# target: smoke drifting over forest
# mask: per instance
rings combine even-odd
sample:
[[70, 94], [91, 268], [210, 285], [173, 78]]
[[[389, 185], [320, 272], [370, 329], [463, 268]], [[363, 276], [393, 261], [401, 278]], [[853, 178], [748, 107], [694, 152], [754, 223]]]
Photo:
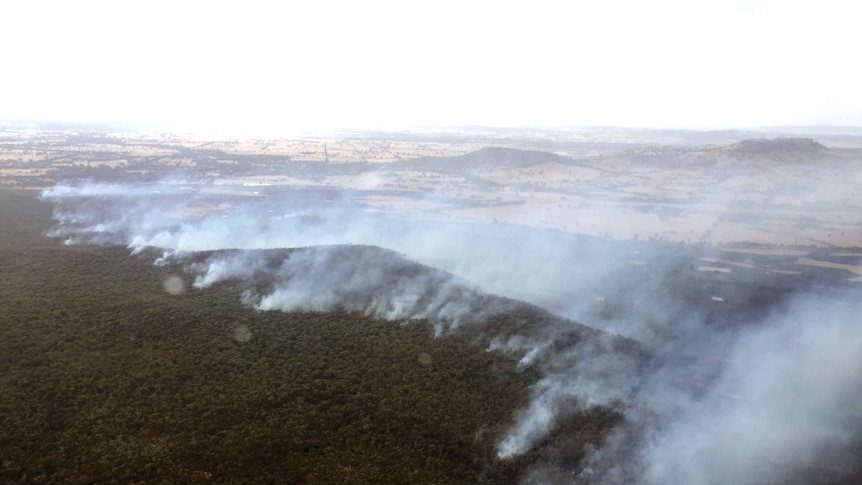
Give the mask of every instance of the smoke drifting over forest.
[[[486, 298], [487, 293], [528, 302], [558, 315], [639, 341], [644, 351], [621, 352], [617, 336], [588, 330], [562, 318], [548, 318], [523, 330], [493, 333], [491, 348], [516, 352], [524, 368], [532, 366], [542, 371], [528, 404], [497, 448], [501, 458], [517, 457], [545, 438], [566, 409], [602, 404], [618, 407], [626, 417], [604, 446], [590, 453], [581, 479], [600, 484], [789, 483], [815, 473], [838, 478], [851, 471], [849, 449], [859, 446], [862, 387], [862, 331], [858, 298], [838, 291], [804, 292], [744, 314], [716, 318], [709, 310], [709, 294], [700, 305], [679, 297], [677, 289], [695, 257], [688, 246], [638, 246], [637, 258], [649, 266], [644, 278], [633, 278], [632, 247], [622, 243], [507, 225], [409, 219], [406, 215], [371, 212], [349, 191], [285, 189], [264, 194], [207, 193], [172, 183], [145, 185], [84, 183], [45, 189], [42, 197], [54, 203], [56, 225], [49, 234], [75, 244], [123, 244], [136, 251], [154, 247], [165, 251], [161, 260], [188, 261], [197, 288], [229, 280], [246, 282], [245, 301], [261, 310], [312, 310], [345, 309], [401, 322], [426, 318], [440, 334], [457, 331], [515, 307], [511, 300]], [[560, 481], [569, 471], [539, 466], [526, 479], [536, 483]]]

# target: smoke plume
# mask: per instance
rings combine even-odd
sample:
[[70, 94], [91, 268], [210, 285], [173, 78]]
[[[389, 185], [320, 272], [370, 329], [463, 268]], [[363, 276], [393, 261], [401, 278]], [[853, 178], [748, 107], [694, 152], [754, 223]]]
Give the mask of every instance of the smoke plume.
[[[598, 332], [552, 316], [503, 329], [488, 329], [492, 347], [521, 355], [520, 367], [541, 370], [529, 405], [521, 411], [497, 450], [501, 460], [519, 456], [545, 438], [563, 410], [600, 404], [619, 407], [626, 417], [604, 445], [591, 451], [578, 478], [585, 483], [615, 484], [786, 483], [813, 471], [838, 478], [849, 472], [848, 447], [858, 446], [862, 419], [862, 326], [858, 323], [861, 307], [852, 293], [810, 292], [744, 313], [716, 313], [708, 305], [734, 304], [728, 295], [694, 304], [685, 296], [696, 264], [697, 247], [636, 244], [505, 225], [410, 217], [404, 214], [369, 211], [356, 192], [283, 188], [266, 192], [215, 190], [167, 182], [153, 185], [65, 184], [44, 191], [42, 197], [55, 203], [55, 226], [49, 234], [72, 244], [122, 244], [134, 251], [155, 247], [164, 251], [163, 261], [198, 252], [189, 268], [195, 275], [194, 286], [201, 288], [225, 281], [246, 281], [245, 301], [259, 309], [281, 311], [344, 309], [400, 322], [425, 318], [442, 335], [516, 309], [512, 300], [482, 296], [489, 293], [528, 302], [558, 315], [591, 324], [611, 333]], [[537, 483], [571, 480], [571, 472], [551, 463], [534, 468], [525, 480]], [[640, 347], [631, 352], [632, 343], [614, 334], [638, 339]]]

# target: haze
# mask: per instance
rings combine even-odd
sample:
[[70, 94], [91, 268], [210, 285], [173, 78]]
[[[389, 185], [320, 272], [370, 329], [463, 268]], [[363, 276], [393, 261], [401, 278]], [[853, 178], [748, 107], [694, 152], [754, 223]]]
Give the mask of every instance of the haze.
[[[861, 483], [862, 471], [862, 326], [862, 70], [856, 60], [862, 7], [842, 1], [472, 2], [251, 2], [233, 6], [194, 2], [13, 2], [0, 6], [0, 43], [6, 47], [0, 86], [0, 294], [0, 355], [7, 356], [0, 386], [2, 481], [85, 482], [97, 477], [136, 482], [182, 482], [191, 477], [229, 481], [242, 476], [289, 483], [417, 483], [587, 483], [602, 485]], [[460, 420], [449, 406], [473, 410]]]
[[745, 2], [665, 1], [557, 2], [363, 2], [244, 3], [242, 7], [205, 3], [24, 2], [15, 0], [0, 7], [6, 70], [0, 82], [0, 118], [24, 120], [65, 120], [137, 124], [198, 131], [245, 134], [284, 134], [300, 128], [376, 127], [395, 128], [442, 125], [602, 125], [709, 128], [779, 125], [862, 125], [862, 73], [852, 54], [862, 37], [856, 23], [861, 9], [855, 2]]

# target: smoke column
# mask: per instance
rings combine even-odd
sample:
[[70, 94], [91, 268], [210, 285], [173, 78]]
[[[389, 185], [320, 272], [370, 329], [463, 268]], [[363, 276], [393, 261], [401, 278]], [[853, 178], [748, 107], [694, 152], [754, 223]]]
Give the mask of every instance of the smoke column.
[[[532, 399], [499, 445], [499, 456], [505, 459], [526, 452], [547, 434], [561, 408], [621, 402], [626, 418], [604, 446], [592, 452], [580, 477], [585, 483], [698, 484], [789, 483], [800, 469], [815, 469], [839, 479], [851, 460], [844, 450], [858, 442], [862, 391], [862, 328], [859, 324], [860, 306], [855, 294], [806, 294], [756, 315], [756, 321], [732, 327], [709, 325], [703, 309], [680, 302], [669, 288], [681, 270], [692, 264], [686, 251], [663, 250], [638, 256], [650, 265], [650, 278], [632, 283], [630, 259], [621, 244], [505, 225], [410, 219], [407, 215], [372, 213], [351, 193], [281, 190], [262, 195], [216, 193], [169, 182], [147, 185], [65, 184], [43, 191], [42, 198], [54, 202], [56, 225], [49, 234], [72, 244], [123, 244], [135, 252], [148, 247], [161, 248], [168, 259], [194, 251], [213, 251], [192, 266], [198, 288], [226, 280], [249, 280], [265, 274], [274, 282], [269, 287], [244, 294], [247, 302], [262, 310], [316, 310], [344, 308], [391, 320], [428, 319], [441, 334], [508, 308], [483, 304], [479, 291], [519, 299], [588, 324], [600, 314], [604, 329], [637, 339], [649, 350], [647, 360], [615, 352], [615, 336], [599, 333], [574, 345], [559, 345], [574, 332], [575, 324], [558, 318], [519, 334], [493, 335], [492, 347], [523, 354], [521, 366], [539, 365], [543, 375], [532, 390]], [[628, 308], [608, 315], [606, 292], [625, 285]], [[560, 470], [539, 466], [528, 475], [527, 482], [546, 483], [564, 480]], [[242, 249], [302, 248], [273, 258]], [[409, 259], [445, 270], [409, 273]], [[378, 246], [404, 256], [367, 249], [347, 252], [343, 245]]]

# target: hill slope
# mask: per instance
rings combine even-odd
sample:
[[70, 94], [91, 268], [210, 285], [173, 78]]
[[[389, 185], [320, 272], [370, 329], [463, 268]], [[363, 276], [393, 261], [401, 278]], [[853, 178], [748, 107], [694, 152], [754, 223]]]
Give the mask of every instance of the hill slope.
[[[0, 481], [54, 483], [113, 481], [233, 483], [247, 479], [285, 483], [515, 483], [535, 460], [555, 459], [577, 464], [586, 445], [599, 446], [620, 415], [605, 407], [572, 408], [563, 424], [591, 431], [552, 436], [516, 460], [499, 460], [495, 448], [528, 398], [528, 388], [539, 375], [535, 366], [516, 370], [517, 353], [488, 350], [487, 329], [496, 329], [501, 337], [521, 331], [520, 325], [529, 320], [538, 333], [560, 320], [527, 305], [476, 295], [477, 304], [508, 310], [489, 317], [481, 329], [434, 338], [431, 326], [421, 320], [405, 325], [369, 317], [347, 308], [324, 311], [258, 311], [241, 302], [240, 291], [280, 284], [267, 270], [242, 280], [227, 278], [202, 289], [193, 288], [185, 267], [241, 254], [233, 251], [201, 253], [157, 267], [144, 257], [129, 257], [126, 247], [64, 247], [40, 234], [48, 224], [49, 208], [31, 193], [0, 191], [0, 230], [6, 235], [0, 253], [2, 309], [0, 313], [0, 407], [4, 414], [0, 426]], [[272, 250], [258, 254], [262, 270], [282, 267], [286, 256], [305, 251], [328, 252], [339, 258], [390, 258], [396, 280], [426, 279], [434, 285], [451, 284], [449, 275], [405, 261], [393, 253], [369, 247], [335, 247], [309, 250]], [[591, 338], [587, 328], [575, 326], [571, 338]], [[355, 296], [365, 298], [374, 293], [360, 291]], [[567, 451], [574, 438], [581, 444]]]
[[455, 170], [473, 170], [483, 168], [523, 168], [547, 162], [571, 163], [573, 160], [567, 157], [548, 152], [532, 150], [523, 150], [499, 147], [487, 147], [464, 155], [449, 157], [426, 157], [392, 163], [391, 167], [400, 169], [450, 171]]

